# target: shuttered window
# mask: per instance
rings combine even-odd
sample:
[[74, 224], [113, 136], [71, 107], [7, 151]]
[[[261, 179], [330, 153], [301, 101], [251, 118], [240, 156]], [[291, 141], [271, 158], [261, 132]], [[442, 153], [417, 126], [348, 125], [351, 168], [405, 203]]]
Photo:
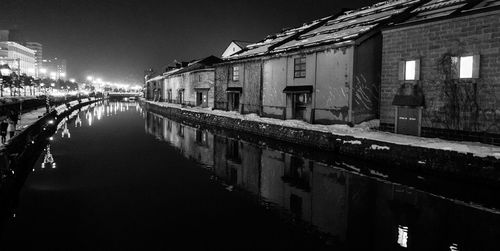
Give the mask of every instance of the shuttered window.
[[480, 62], [480, 55], [471, 55], [473, 56], [468, 56], [452, 57], [452, 69], [453, 77], [456, 79], [475, 79], [479, 78]]

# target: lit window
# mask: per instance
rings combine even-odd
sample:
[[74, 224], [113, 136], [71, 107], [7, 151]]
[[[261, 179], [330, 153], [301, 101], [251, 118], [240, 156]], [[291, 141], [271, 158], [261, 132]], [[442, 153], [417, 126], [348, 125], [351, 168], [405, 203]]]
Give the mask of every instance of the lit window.
[[471, 56], [452, 57], [452, 70], [454, 78], [461, 79], [472, 79], [479, 78], [479, 70], [480, 56], [478, 55], [475, 55]]
[[405, 66], [405, 80], [415, 80], [416, 72], [416, 61], [414, 60], [410, 61], [406, 61]]
[[239, 79], [239, 68], [238, 66], [234, 66], [233, 68], [232, 75], [232, 80], [234, 81], [238, 81]]
[[407, 248], [408, 234], [408, 228], [409, 227], [405, 226], [398, 225], [398, 238], [397, 243], [402, 247]]
[[464, 57], [460, 57], [460, 72], [459, 74], [460, 78], [472, 78], [473, 76], [473, 56], [468, 56]]
[[294, 78], [305, 78], [306, 76], [306, 59], [305, 57], [301, 57], [299, 58], [295, 58], [294, 61]]

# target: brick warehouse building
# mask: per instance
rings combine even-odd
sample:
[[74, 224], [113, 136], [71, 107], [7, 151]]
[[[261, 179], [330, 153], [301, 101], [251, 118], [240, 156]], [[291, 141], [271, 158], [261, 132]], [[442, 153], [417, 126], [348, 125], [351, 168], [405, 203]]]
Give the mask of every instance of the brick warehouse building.
[[383, 30], [383, 50], [380, 116], [382, 129], [393, 130], [398, 133], [472, 141], [480, 141], [486, 143], [500, 144], [500, 2], [491, 0], [475, 1], [456, 0], [452, 1], [440, 1], [434, 0], [415, 10], [417, 14], [405, 22]]

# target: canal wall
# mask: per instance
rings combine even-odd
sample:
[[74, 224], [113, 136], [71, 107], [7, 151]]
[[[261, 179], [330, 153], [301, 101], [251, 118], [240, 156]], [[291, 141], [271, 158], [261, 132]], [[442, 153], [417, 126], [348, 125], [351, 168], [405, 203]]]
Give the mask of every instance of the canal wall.
[[31, 152], [39, 145], [45, 145], [47, 142], [47, 138], [57, 130], [58, 123], [72, 112], [82, 107], [101, 100], [102, 98], [86, 98], [78, 100], [74, 100], [58, 106], [49, 113], [43, 115], [35, 122], [19, 132], [4, 145], [0, 147], [0, 190], [2, 190], [3, 179], [12, 174], [15, 175], [16, 171], [20, 171], [19, 168], [28, 167], [25, 165], [20, 165], [23, 156]]
[[[0, 226], [4, 225], [3, 223], [12, 212], [9, 211], [16, 207], [17, 197], [26, 179], [48, 142], [50, 137], [56, 132], [58, 123], [74, 111], [82, 107], [102, 100], [102, 98], [97, 99], [93, 98], [85, 98], [87, 99], [75, 100], [58, 106], [49, 113], [44, 115], [39, 119], [21, 131], [0, 148], [0, 206]], [[0, 229], [1, 234], [3, 229]]]
[[455, 151], [404, 145], [342, 135], [336, 135], [331, 133], [266, 123], [223, 116], [207, 113], [167, 106], [160, 106], [154, 103], [144, 102], [144, 105], [147, 109], [178, 121], [193, 124], [197, 124], [238, 131], [276, 140], [302, 145], [311, 148], [330, 152], [334, 154], [349, 156], [392, 168], [406, 169], [448, 178], [462, 179], [472, 182], [490, 183], [496, 186], [500, 185], [500, 159], [493, 157], [481, 157], [468, 153], [463, 153]]

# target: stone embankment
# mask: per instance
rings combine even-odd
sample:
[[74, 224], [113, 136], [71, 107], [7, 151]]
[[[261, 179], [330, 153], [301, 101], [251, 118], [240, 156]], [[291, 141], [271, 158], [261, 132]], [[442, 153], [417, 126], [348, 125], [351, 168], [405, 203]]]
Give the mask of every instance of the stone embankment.
[[334, 154], [339, 154], [353, 157], [395, 168], [401, 168], [453, 178], [464, 179], [471, 181], [486, 182], [496, 185], [500, 185], [500, 159], [495, 156], [481, 156], [471, 153], [464, 153], [458, 151], [400, 144], [379, 140], [368, 139], [351, 135], [345, 135], [293, 127], [259, 121], [248, 120], [229, 116], [221, 116], [215, 113], [199, 111], [172, 106], [164, 106], [150, 102], [144, 102], [147, 109], [178, 121], [238, 131], [263, 137], [302, 145], [314, 149], [330, 151]]

